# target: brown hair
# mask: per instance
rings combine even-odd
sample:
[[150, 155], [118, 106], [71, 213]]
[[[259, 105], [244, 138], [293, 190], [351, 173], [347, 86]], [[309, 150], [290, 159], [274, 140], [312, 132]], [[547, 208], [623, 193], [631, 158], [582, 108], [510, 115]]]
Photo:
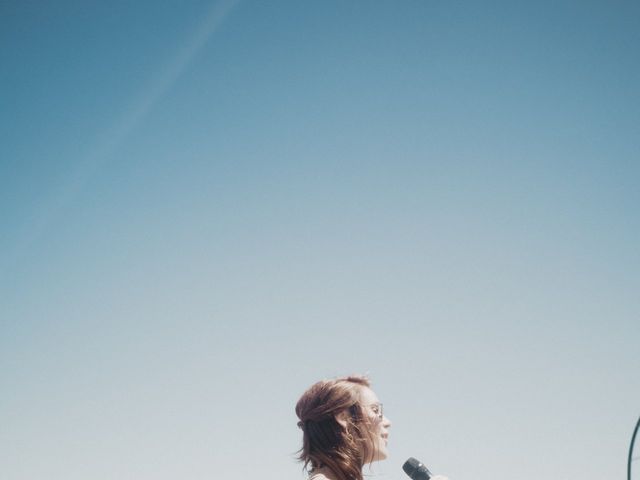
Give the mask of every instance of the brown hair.
[[[362, 468], [364, 464], [373, 461], [372, 445], [374, 444], [370, 418], [364, 411], [359, 401], [361, 388], [370, 386], [369, 379], [361, 376], [350, 376], [329, 380], [319, 381], [310, 387], [299, 400], [296, 406], [296, 413], [299, 419], [298, 425], [303, 432], [303, 445], [299, 452], [298, 459], [303, 462], [306, 470], [310, 464], [311, 470], [321, 467], [325, 467], [331, 470], [339, 480], [363, 480]], [[346, 428], [339, 424], [335, 416], [345, 411], [349, 412], [346, 416]]]

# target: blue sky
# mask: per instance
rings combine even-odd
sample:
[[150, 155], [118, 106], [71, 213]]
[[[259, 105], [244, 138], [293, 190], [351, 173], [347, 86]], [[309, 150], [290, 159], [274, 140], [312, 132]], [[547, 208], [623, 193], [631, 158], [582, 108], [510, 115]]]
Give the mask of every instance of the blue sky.
[[357, 372], [369, 373], [393, 423], [389, 460], [375, 466], [377, 478], [402, 478], [401, 463], [412, 455], [453, 479], [623, 478], [628, 445], [640, 403], [638, 368], [640, 257], [638, 127], [640, 118], [639, 7], [632, 2], [341, 2], [9, 2], [0, 7], [0, 296], [3, 306], [0, 321], [0, 458], [8, 479], [103, 479], [244, 478], [259, 471], [266, 479], [303, 478], [292, 456], [300, 442], [293, 407], [301, 392], [317, 379]]

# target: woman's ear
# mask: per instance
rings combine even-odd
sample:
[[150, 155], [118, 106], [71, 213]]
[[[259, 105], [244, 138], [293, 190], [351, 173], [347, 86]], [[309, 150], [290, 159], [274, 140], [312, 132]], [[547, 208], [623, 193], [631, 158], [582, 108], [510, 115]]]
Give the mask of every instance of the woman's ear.
[[347, 429], [348, 421], [348, 420], [350, 416], [349, 411], [346, 409], [334, 415], [335, 420], [345, 429]]

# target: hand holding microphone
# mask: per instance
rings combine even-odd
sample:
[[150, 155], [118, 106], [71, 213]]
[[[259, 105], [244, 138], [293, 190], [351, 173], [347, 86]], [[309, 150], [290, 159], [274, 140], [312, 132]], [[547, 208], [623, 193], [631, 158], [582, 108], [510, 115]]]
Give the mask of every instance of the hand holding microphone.
[[448, 480], [447, 476], [439, 475], [432, 475], [432, 474], [423, 463], [416, 459], [411, 457], [404, 463], [402, 468], [407, 475], [413, 480]]

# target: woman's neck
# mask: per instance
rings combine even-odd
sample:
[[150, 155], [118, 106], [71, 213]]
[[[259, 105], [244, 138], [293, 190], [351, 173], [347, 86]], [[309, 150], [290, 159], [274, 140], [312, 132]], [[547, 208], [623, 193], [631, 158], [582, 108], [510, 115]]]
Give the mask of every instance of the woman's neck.
[[337, 480], [337, 478], [332, 470], [331, 470], [326, 467], [316, 467], [318, 468], [314, 468], [311, 472], [311, 478], [315, 475], [320, 477], [316, 479], [318, 480]]

